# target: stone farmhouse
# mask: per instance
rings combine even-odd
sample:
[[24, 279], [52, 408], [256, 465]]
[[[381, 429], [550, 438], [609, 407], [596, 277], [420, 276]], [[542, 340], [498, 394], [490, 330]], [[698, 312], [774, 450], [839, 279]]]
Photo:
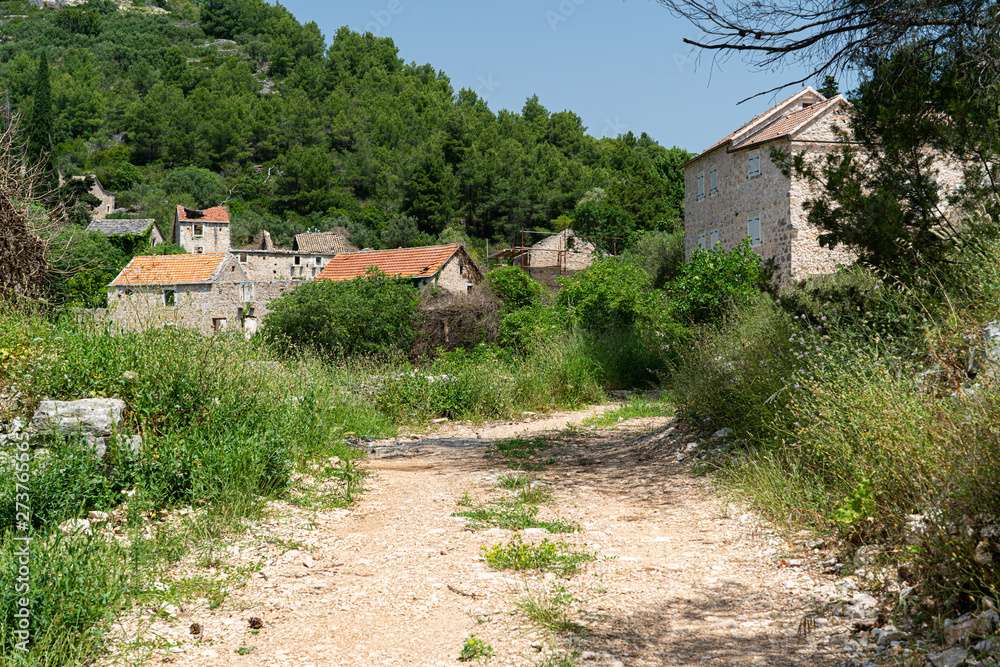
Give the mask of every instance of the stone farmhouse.
[[98, 231], [108, 236], [122, 236], [126, 235], [145, 236], [151, 248], [162, 244], [165, 240], [154, 219], [112, 219], [102, 218], [92, 221], [85, 231]]
[[[854, 262], [854, 255], [841, 246], [832, 250], [818, 245], [819, 230], [808, 223], [804, 204], [818, 194], [814, 185], [795, 175], [784, 176], [770, 157], [773, 149], [789, 154], [804, 153], [806, 160], [818, 160], [850, 141], [847, 131], [852, 105], [840, 95], [828, 99], [809, 86], [757, 116], [685, 165], [685, 246], [687, 260], [696, 248], [713, 248], [717, 246], [729, 251], [745, 238], [750, 238], [752, 247], [762, 258], [776, 260], [782, 279], [798, 279], [834, 271], [837, 266]], [[960, 164], [939, 155], [935, 162], [938, 181], [948, 189], [959, 187], [963, 179]]]
[[316, 280], [349, 280], [364, 276], [370, 267], [375, 267], [392, 277], [411, 280], [419, 288], [435, 288], [455, 294], [466, 294], [483, 279], [483, 275], [475, 263], [460, 244], [400, 249], [384, 251], [371, 251], [338, 255], [331, 260], [318, 276]]
[[685, 248], [687, 260], [696, 248], [713, 248], [717, 246], [729, 251], [748, 236], [754, 249], [764, 259], [775, 259], [782, 276], [799, 279], [809, 275], [832, 272], [838, 265], [853, 262], [851, 254], [843, 248], [832, 250], [820, 247], [817, 239], [820, 232], [807, 223], [803, 203], [814, 195], [810, 185], [795, 175], [785, 177], [770, 156], [772, 150], [822, 155], [843, 145], [843, 138], [834, 128], [846, 129], [850, 104], [840, 95], [828, 99], [809, 86], [754, 118], [743, 127], [728, 135], [685, 165]]
[[521, 267], [529, 276], [545, 285], [551, 290], [559, 289], [558, 277], [568, 276], [589, 266], [592, 261], [596, 246], [580, 237], [570, 228], [553, 235], [549, 236], [534, 244], [525, 252], [514, 259], [514, 264]]
[[223, 252], [157, 256], [137, 256], [125, 267], [108, 287], [107, 319], [124, 329], [143, 329], [153, 327], [176, 326], [194, 329], [208, 335], [236, 327], [242, 329], [248, 337], [256, 331], [260, 320], [267, 312], [267, 305], [271, 300], [293, 289], [297, 282], [289, 280], [254, 281], [249, 278], [234, 254]]

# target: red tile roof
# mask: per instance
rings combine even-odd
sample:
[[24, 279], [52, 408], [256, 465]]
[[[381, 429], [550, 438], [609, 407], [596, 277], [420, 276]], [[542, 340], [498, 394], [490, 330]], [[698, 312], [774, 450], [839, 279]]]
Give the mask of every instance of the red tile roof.
[[[755, 117], [751, 121], [714, 144], [686, 164], [690, 164], [714, 150], [728, 144], [728, 151], [735, 150], [790, 135], [819, 116], [837, 103], [846, 102], [841, 95], [827, 99], [810, 87], [807, 87]], [[797, 103], [811, 101], [811, 105], [803, 107]]]
[[844, 99], [839, 96], [799, 109], [791, 111], [783, 115], [775, 122], [765, 127], [757, 133], [749, 135], [741, 141], [734, 142], [733, 149], [744, 148], [779, 138], [794, 135], [796, 131], [821, 115], [828, 109]]
[[345, 254], [337, 254], [316, 278], [331, 280], [350, 280], [365, 275], [369, 267], [375, 266], [389, 276], [409, 278], [425, 278], [434, 276], [442, 267], [460, 248], [459, 243], [450, 245]]
[[155, 285], [188, 284], [211, 281], [213, 275], [228, 253], [207, 253], [203, 254], [168, 255], [162, 256], [135, 256], [109, 286], [134, 285]]
[[193, 209], [179, 205], [177, 207], [177, 216], [180, 221], [224, 222], [229, 222], [229, 215], [228, 208], [224, 206], [217, 206], [202, 210]]

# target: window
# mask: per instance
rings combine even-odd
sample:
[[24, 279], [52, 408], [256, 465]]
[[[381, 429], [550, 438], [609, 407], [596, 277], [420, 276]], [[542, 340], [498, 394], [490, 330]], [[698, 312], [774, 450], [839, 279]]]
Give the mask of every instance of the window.
[[164, 306], [175, 306], [175, 290], [171, 289], [165, 289], [163, 293]]
[[718, 243], [718, 228], [711, 230], [710, 241], [710, 248], [715, 248]]
[[709, 177], [709, 192], [712, 196], [717, 193], [717, 165], [712, 164], [710, 168]]
[[203, 225], [199, 224], [193, 224], [193, 237], [204, 237], [204, 232]]
[[239, 262], [242, 263], [247, 263], [248, 261], [248, 255], [245, 253], [241, 253], [239, 256]]
[[760, 213], [753, 213], [748, 216], [747, 229], [747, 235], [750, 237], [752, 246], [760, 246], [761, 241]]
[[201, 246], [196, 246], [195, 249], [195, 254], [202, 254], [204, 251], [203, 247]]
[[316, 257], [315, 259], [315, 263], [318, 267], [319, 266], [322, 264], [322, 257]]
[[706, 236], [704, 232], [701, 232], [698, 236], [698, 243], [697, 241], [698, 248], [704, 249], [705, 247]]
[[705, 195], [704, 186], [704, 171], [699, 171], [697, 175], [697, 182], [698, 200], [703, 200]]
[[248, 284], [240, 285], [241, 301], [245, 302], [249, 302], [253, 300], [253, 286]]
[[752, 151], [748, 157], [748, 178], [754, 178], [760, 175], [759, 166], [759, 151]]
[[301, 263], [301, 257], [299, 256], [295, 256], [293, 262], [294, 266], [299, 266]]
[[215, 333], [219, 333], [227, 329], [227, 318], [213, 318], [213, 329]]

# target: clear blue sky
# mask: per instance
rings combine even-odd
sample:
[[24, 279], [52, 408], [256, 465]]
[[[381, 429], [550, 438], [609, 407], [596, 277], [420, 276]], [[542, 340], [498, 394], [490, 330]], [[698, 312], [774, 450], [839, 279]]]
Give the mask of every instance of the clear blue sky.
[[316, 21], [329, 42], [341, 25], [393, 39], [404, 62], [429, 63], [449, 76], [454, 89], [472, 88], [494, 109], [520, 110], [526, 98], [534, 94], [549, 111], [571, 110], [580, 115], [589, 133], [600, 138], [632, 130], [637, 136], [643, 131], [665, 146], [676, 145], [698, 153], [772, 104], [798, 89], [790, 89], [779, 98], [767, 96], [736, 106], [745, 97], [801, 77], [797, 69], [765, 74], [750, 71], [737, 57], [713, 69], [710, 54], [699, 61], [681, 39], [698, 35], [688, 22], [675, 18], [654, 0], [528, 0], [445, 2], [409, 0], [343, 0], [336, 2], [285, 0], [284, 4], [301, 22]]

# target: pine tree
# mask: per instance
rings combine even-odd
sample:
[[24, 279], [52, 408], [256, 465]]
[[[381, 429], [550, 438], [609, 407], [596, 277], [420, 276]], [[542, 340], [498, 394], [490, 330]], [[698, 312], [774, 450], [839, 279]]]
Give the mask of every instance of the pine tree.
[[50, 72], [46, 54], [44, 50], [39, 59], [35, 86], [33, 92], [33, 103], [31, 120], [29, 132], [30, 147], [33, 154], [43, 153], [50, 150], [50, 138], [53, 126], [53, 113], [50, 80]]
[[839, 94], [839, 85], [835, 78], [831, 75], [826, 75], [823, 83], [818, 90], [818, 92], [827, 98], [831, 98]]

